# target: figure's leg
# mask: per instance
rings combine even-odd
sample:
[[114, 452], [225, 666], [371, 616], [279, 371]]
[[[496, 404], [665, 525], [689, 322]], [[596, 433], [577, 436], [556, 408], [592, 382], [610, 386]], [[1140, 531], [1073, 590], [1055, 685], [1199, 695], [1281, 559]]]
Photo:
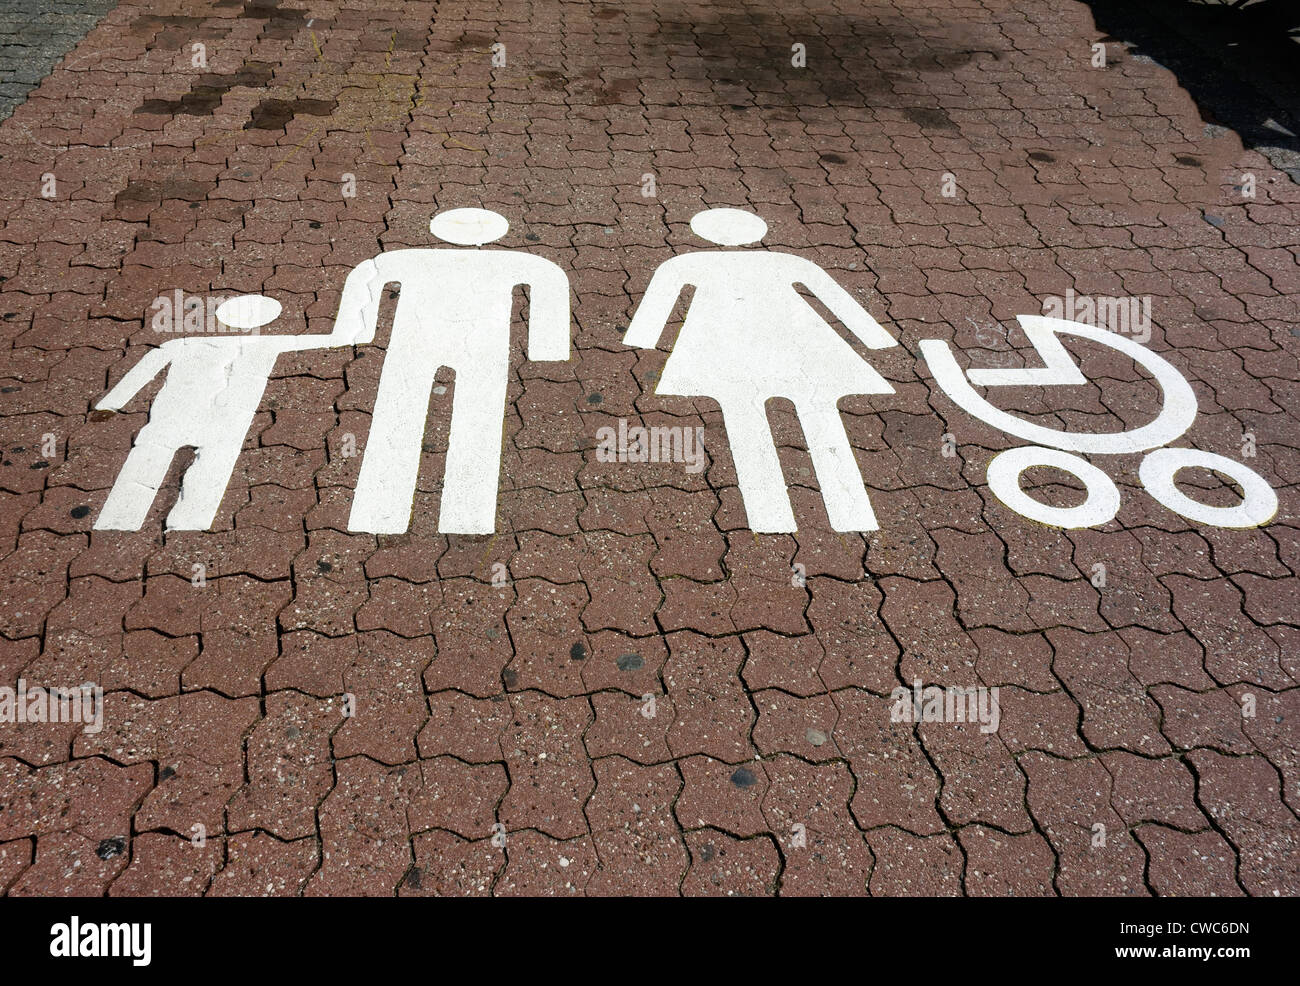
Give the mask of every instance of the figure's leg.
[[838, 531], [871, 531], [879, 528], [838, 408], [831, 404], [798, 405], [798, 415], [820, 487], [831, 527]]
[[438, 529], [442, 533], [489, 534], [494, 532], [502, 449], [507, 382], [506, 365], [486, 364], [466, 370], [456, 368], [455, 390], [439, 516]]
[[439, 364], [427, 354], [390, 346], [383, 368], [372, 421], [348, 523], [349, 529], [384, 534], [403, 534], [409, 527], [412, 501], [417, 481], [431, 390]]
[[168, 530], [206, 530], [211, 528], [241, 451], [250, 422], [244, 422], [242, 429], [236, 421], [220, 437], [210, 436], [208, 440], [196, 448], [194, 460], [183, 476], [179, 498], [167, 517]]
[[144, 522], [180, 444], [164, 438], [147, 424], [139, 434], [116, 478], [108, 497], [94, 524], [96, 530], [138, 530]]
[[765, 404], [761, 397], [720, 402], [725, 426], [750, 529], [758, 533], [790, 533], [797, 529], [779, 459], [766, 415]]

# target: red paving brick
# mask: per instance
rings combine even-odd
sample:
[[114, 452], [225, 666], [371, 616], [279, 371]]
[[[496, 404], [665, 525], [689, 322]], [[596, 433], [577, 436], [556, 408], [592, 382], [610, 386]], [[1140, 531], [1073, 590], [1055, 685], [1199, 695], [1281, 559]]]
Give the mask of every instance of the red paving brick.
[[[1300, 892], [1300, 582], [1300, 232], [1300, 190], [1284, 170], [1206, 119], [1172, 73], [1111, 37], [1104, 68], [1089, 63], [1103, 32], [1074, 0], [896, 0], [855, 5], [458, 2], [261, 3], [121, 0], [0, 125], [0, 332], [0, 685], [102, 686], [104, 727], [0, 722], [0, 891], [14, 895], [819, 895], [1294, 895]], [[409, 533], [383, 536], [347, 530], [387, 342], [281, 356], [210, 531], [163, 531], [182, 471], [174, 463], [140, 532], [93, 529], [157, 386], [116, 414], [91, 409], [159, 337], [150, 324], [155, 296], [266, 293], [284, 306], [270, 333], [329, 332], [347, 273], [381, 251], [430, 246], [429, 217], [459, 206], [491, 208], [510, 220], [502, 246], [553, 260], [571, 280], [572, 350], [568, 362], [528, 362], [521, 336], [512, 348], [495, 534], [437, 532], [455, 376], [438, 374]], [[751, 532], [724, 421], [714, 400], [655, 393], [670, 345], [636, 351], [621, 339], [656, 267], [700, 244], [686, 224], [702, 208], [756, 211], [770, 227], [763, 244], [820, 264], [902, 344], [866, 355], [895, 390], [839, 403], [881, 529], [846, 533], [831, 526], [793, 404], [773, 401], [769, 419], [800, 529], [789, 535]], [[1015, 319], [1066, 293], [1152, 298], [1151, 348], [1191, 382], [1200, 413], [1180, 443], [1246, 462], [1279, 495], [1279, 511], [1265, 527], [1234, 531], [1183, 518], [1144, 493], [1136, 454], [1094, 456], [1122, 493], [1116, 518], [1067, 532], [1021, 517], [989, 490], [988, 461], [1020, 441], [957, 408], [920, 355], [921, 339], [951, 340], [964, 366], [1038, 365]], [[1154, 418], [1160, 390], [1113, 349], [1079, 344], [1085, 386], [1004, 388], [998, 406], [1074, 432], [1122, 431]], [[620, 423], [703, 429], [707, 465], [599, 461], [597, 430]], [[914, 685], [999, 690], [997, 723], [898, 720]], [[1040, 501], [1073, 505], [1083, 493], [1065, 473], [1025, 474]], [[1188, 496], [1226, 507], [1237, 495], [1207, 471], [1179, 475]]]

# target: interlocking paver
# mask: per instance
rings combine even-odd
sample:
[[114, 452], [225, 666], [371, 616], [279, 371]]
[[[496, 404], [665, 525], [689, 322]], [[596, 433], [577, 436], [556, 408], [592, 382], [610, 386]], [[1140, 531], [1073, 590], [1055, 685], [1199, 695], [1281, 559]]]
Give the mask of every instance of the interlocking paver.
[[[1293, 121], [1295, 85], [1235, 82], [1196, 55], [1202, 4], [1167, 42], [1159, 11], [1077, 0], [879, 0], [844, 8], [715, 0], [698, 5], [436, 1], [313, 4], [0, 0], [0, 689], [98, 686], [103, 728], [19, 717], [0, 690], [0, 892], [16, 895], [629, 894], [1293, 895], [1300, 892], [1300, 760], [1296, 759], [1300, 576], [1300, 249], [1295, 151], [1241, 108]], [[351, 271], [383, 251], [434, 247], [429, 218], [458, 206], [492, 209], [509, 220], [497, 248], [552, 260], [570, 281], [570, 359], [530, 360], [523, 322], [545, 306], [536, 289], [516, 293], [493, 533], [439, 531], [458, 382], [450, 366], [435, 376], [407, 533], [354, 531], [350, 518], [404, 289], [380, 291], [375, 342], [283, 353], [275, 363], [209, 530], [165, 529], [195, 448], [171, 460], [140, 531], [95, 529], [123, 463], [151, 416], [156, 380], [117, 412], [95, 409], [109, 388], [162, 342], [205, 335], [205, 304], [257, 292], [283, 306], [262, 337], [330, 332]], [[1012, 369], [1043, 365], [1016, 321], [1066, 297], [1150, 301], [1146, 345], [1189, 382], [1199, 414], [1174, 445], [1222, 455], [1260, 475], [1280, 501], [1267, 524], [1236, 531], [1182, 516], [1148, 493], [1140, 453], [1084, 454], [1117, 484], [1115, 519], [1068, 531], [1021, 516], [989, 485], [990, 462], [1024, 442], [955, 404], [922, 340], [950, 341], [961, 366]], [[738, 422], [713, 397], [656, 392], [676, 368], [683, 301], [657, 348], [635, 348], [627, 331], [657, 267], [703, 246], [691, 218], [724, 205], [763, 216], [762, 248], [796, 254], [826, 271], [900, 345], [859, 351], [893, 392], [843, 396], [837, 407], [879, 529], [837, 530], [796, 394], [776, 394], [766, 413], [798, 530], [754, 533]], [[1095, 436], [1146, 425], [1167, 395], [1116, 347], [1069, 341], [1084, 385], [979, 387], [978, 396], [1039, 426]], [[700, 458], [601, 454], [602, 435], [636, 428], [703, 430]], [[1035, 467], [1015, 481], [1039, 503], [1071, 508], [1086, 492], [1066, 471]], [[1177, 488], [1202, 504], [1232, 507], [1241, 495], [1214, 471], [1186, 469]], [[736, 371], [761, 376], [760, 327], [744, 322], [746, 351]], [[154, 316], [181, 292], [180, 334], [164, 334]]]

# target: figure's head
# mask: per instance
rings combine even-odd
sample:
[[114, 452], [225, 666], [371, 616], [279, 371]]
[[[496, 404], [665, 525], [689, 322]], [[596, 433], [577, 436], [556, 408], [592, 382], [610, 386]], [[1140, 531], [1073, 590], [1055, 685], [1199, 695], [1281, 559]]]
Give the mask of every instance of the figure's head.
[[233, 328], [254, 331], [272, 322], [280, 315], [282, 308], [281, 304], [273, 298], [258, 294], [247, 294], [228, 299], [218, 306], [215, 312], [216, 318], [222, 323]]
[[430, 231], [434, 236], [451, 243], [468, 246], [477, 246], [495, 241], [507, 232], [509, 225], [505, 218], [492, 211], [478, 208], [459, 208], [437, 214], [430, 221]]
[[763, 219], [755, 214], [732, 208], [715, 208], [698, 212], [690, 221], [690, 228], [698, 236], [715, 244], [725, 246], [738, 246], [759, 242], [767, 232], [767, 225]]

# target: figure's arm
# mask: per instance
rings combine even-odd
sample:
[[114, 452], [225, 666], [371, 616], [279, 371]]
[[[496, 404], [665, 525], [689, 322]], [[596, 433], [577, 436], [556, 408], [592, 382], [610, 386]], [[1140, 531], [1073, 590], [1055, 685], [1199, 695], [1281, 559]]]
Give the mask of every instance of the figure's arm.
[[96, 405], [96, 410], [118, 411], [126, 404], [170, 362], [170, 354], [163, 353], [164, 347], [157, 347], [148, 351]]
[[562, 361], [570, 358], [570, 288], [567, 276], [559, 266], [542, 258], [535, 258], [541, 262], [535, 265], [526, 282], [529, 292], [528, 358], [533, 361]]
[[345, 281], [332, 334], [332, 345], [366, 344], [372, 342], [376, 332], [383, 289], [388, 280], [381, 272], [375, 258], [361, 263], [350, 272]]
[[638, 307], [623, 340], [626, 345], [638, 348], [655, 349], [684, 287], [684, 283], [678, 276], [672, 260], [668, 260], [656, 270]]
[[882, 348], [893, 346], [896, 342], [863, 307], [822, 268], [810, 262], [802, 270], [799, 280], [868, 348]]

